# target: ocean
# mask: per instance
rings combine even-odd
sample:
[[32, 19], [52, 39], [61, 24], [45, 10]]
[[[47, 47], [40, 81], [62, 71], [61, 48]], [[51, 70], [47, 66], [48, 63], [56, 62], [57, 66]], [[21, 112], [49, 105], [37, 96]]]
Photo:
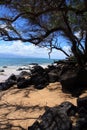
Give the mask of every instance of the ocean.
[[44, 64], [50, 64], [54, 62], [54, 59], [38, 58], [0, 58], [0, 66], [17, 66], [28, 65], [32, 63], [36, 63], [41, 65]]

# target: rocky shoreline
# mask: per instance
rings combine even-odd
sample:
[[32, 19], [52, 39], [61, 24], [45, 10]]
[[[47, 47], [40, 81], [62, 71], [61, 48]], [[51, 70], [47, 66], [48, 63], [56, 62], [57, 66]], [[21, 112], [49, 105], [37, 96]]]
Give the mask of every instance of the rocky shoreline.
[[[67, 93], [71, 93], [72, 95], [73, 96], [78, 98], [77, 101], [77, 106], [76, 106], [69, 102], [68, 101], [64, 102], [58, 106], [52, 108], [48, 107], [46, 107], [46, 111], [45, 112], [41, 117], [40, 121], [35, 121], [35, 123], [31, 126], [28, 127], [28, 130], [58, 130], [86, 130], [87, 128], [87, 105], [87, 96], [83, 98], [79, 98], [79, 97], [87, 88], [87, 68], [85, 65], [84, 69], [79, 69], [79, 68], [76, 63], [72, 62], [64, 61], [59, 61], [59, 62], [52, 64], [54, 65], [50, 65], [46, 68], [42, 68], [44, 67], [38, 65], [34, 65], [33, 67], [26, 69], [19, 68], [18, 71], [21, 71], [21, 73], [17, 75], [12, 74], [8, 79], [3, 82], [0, 83], [0, 89], [1, 91], [5, 91], [13, 87], [16, 85], [18, 89], [24, 89], [28, 88], [32, 86], [36, 89], [39, 90], [41, 90], [45, 88], [51, 83], [60, 82], [62, 91]], [[71, 119], [72, 117], [76, 119], [76, 121], [74, 125]]]
[[84, 67], [84, 69], [78, 67], [76, 63], [72, 62], [65, 60], [67, 61], [59, 61], [55, 64], [49, 65], [45, 68], [37, 64], [36, 64], [31, 67], [30, 66], [26, 67], [23, 68], [23, 67], [18, 68], [16, 71], [18, 71], [18, 73], [17, 75], [13, 74], [8, 77], [5, 81], [0, 83], [0, 89], [2, 90], [10, 88], [13, 85], [17, 84], [17, 87], [20, 89], [28, 87], [32, 85], [37, 89], [42, 89], [46, 87], [49, 83], [60, 82], [62, 86], [62, 90], [65, 92], [69, 92], [70, 93], [74, 96], [79, 96], [87, 87], [87, 66]]
[[[51, 108], [47, 107], [45, 113], [41, 116], [40, 120], [35, 122], [32, 126], [28, 127], [28, 130], [49, 130], [47, 129], [52, 130], [87, 130], [87, 97], [83, 98], [78, 98], [77, 101], [77, 106], [76, 106], [69, 102], [64, 102], [62, 103], [58, 106]], [[71, 119], [73, 118], [74, 120]]]

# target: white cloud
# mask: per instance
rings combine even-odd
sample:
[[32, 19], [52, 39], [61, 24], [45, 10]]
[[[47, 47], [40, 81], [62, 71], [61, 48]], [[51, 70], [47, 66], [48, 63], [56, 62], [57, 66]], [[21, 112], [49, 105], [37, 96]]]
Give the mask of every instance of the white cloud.
[[69, 55], [71, 50], [70, 46], [65, 46], [64, 45], [63, 50], [66, 51]]
[[[26, 44], [20, 41], [15, 41], [12, 43], [8, 44], [7, 42], [5, 43], [6, 42], [0, 43], [0, 53], [11, 54], [15, 54], [21, 56], [31, 57], [35, 57], [48, 58], [48, 53], [49, 51], [45, 48], [39, 48], [39, 47], [32, 44], [27, 44], [29, 43]], [[58, 59], [65, 58], [65, 55], [61, 52], [56, 50], [52, 50], [54, 51], [51, 53], [51, 58], [57, 58]], [[69, 50], [69, 46], [64, 46], [63, 49], [67, 51]]]
[[82, 32], [79, 31], [75, 33], [75, 36], [78, 38], [80, 38], [80, 33]]

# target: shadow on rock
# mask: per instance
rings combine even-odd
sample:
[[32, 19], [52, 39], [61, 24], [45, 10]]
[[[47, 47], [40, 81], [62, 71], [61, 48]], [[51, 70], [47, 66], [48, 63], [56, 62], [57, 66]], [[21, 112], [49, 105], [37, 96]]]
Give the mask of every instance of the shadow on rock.
[[[87, 97], [83, 98], [78, 98], [77, 102], [77, 106], [74, 106], [72, 103], [68, 102], [64, 102], [58, 106], [57, 107], [53, 107], [51, 108], [47, 107], [45, 113], [44, 113], [39, 121], [37, 120], [33, 125], [28, 127], [28, 130], [87, 130]], [[72, 116], [76, 119], [72, 120], [71, 116], [72, 118]], [[76, 118], [77, 116], [78, 114], [78, 118]]]
[[78, 97], [82, 92], [83, 94], [83, 91], [87, 89], [87, 70], [83, 69], [84, 70], [69, 70], [65, 72], [67, 73], [63, 73], [60, 78], [60, 84], [61, 82], [63, 92], [71, 93], [73, 96], [77, 96]]

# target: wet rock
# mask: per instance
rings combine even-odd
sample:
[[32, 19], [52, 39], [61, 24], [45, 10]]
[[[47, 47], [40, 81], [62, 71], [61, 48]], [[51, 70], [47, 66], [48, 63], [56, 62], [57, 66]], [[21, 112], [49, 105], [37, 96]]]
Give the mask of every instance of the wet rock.
[[0, 71], [1, 72], [5, 72], [2, 68]]
[[7, 66], [3, 66], [3, 68], [7, 68]]
[[32, 63], [28, 64], [31, 65], [38, 66], [38, 63]]
[[22, 68], [18, 68], [17, 71], [28, 70], [29, 70], [29, 66], [28, 68], [26, 67], [20, 67]]
[[18, 68], [17, 71], [22, 71], [24, 69], [22, 68]]

